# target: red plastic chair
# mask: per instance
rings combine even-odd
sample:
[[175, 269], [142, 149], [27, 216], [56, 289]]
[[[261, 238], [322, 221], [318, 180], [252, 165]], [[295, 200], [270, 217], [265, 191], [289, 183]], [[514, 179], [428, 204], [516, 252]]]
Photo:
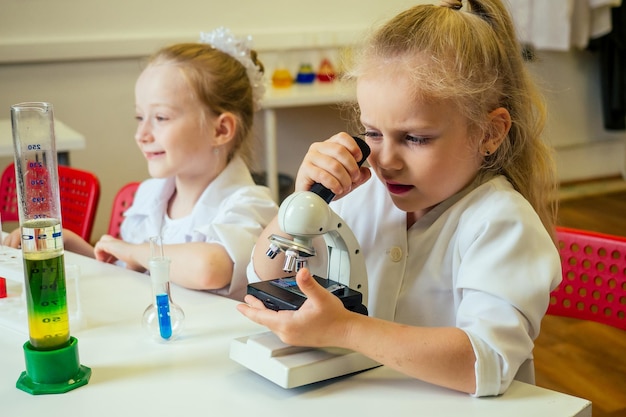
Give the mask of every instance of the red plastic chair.
[[108, 234], [117, 238], [120, 238], [120, 228], [123, 221], [125, 211], [132, 205], [136, 191], [140, 183], [141, 182], [130, 182], [122, 187], [117, 193], [114, 199], [108, 231]]
[[2, 222], [19, 222], [19, 217], [17, 197], [17, 187], [15, 177], [15, 171], [14, 164], [10, 163], [5, 169], [0, 180], [0, 213]]
[[[58, 169], [59, 191], [62, 222], [63, 227], [76, 233], [88, 242], [90, 240], [100, 195], [100, 184], [98, 178], [90, 172], [67, 166], [59, 165]], [[0, 211], [3, 221], [19, 221], [19, 214], [17, 206], [17, 190], [15, 176], [15, 168], [13, 162], [4, 169], [0, 183]]]
[[557, 232], [563, 272], [563, 279], [560, 285], [552, 292], [547, 314], [594, 321], [626, 330], [626, 237], [617, 236], [570, 228], [558, 227]]

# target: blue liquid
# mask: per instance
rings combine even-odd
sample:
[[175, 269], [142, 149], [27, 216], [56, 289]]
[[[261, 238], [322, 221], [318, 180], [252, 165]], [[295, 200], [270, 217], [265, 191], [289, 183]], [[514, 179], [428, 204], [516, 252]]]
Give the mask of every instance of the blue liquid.
[[156, 296], [156, 302], [160, 335], [164, 339], [169, 339], [172, 335], [172, 327], [171, 322], [170, 311], [169, 298], [167, 294], [163, 293]]

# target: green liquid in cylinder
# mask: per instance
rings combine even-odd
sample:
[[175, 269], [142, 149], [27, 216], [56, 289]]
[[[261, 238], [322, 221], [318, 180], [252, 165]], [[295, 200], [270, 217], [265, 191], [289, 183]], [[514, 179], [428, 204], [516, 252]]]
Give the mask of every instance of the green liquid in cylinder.
[[69, 320], [67, 305], [63, 248], [60, 223], [53, 224], [49, 221], [27, 222], [22, 227], [22, 239], [26, 285], [26, 293], [29, 329], [30, 343], [36, 350], [53, 350], [64, 346], [70, 341]]

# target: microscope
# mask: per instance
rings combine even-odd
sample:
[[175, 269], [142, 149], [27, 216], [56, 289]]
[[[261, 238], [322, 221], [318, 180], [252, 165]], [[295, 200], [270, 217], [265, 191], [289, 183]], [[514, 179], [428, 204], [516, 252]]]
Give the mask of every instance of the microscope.
[[[308, 266], [308, 259], [316, 254], [313, 242], [314, 237], [323, 236], [327, 252], [327, 277], [314, 276], [317, 282], [339, 298], [347, 309], [367, 315], [367, 275], [365, 263], [358, 241], [348, 226], [327, 204], [335, 197], [332, 192], [320, 184], [314, 184], [310, 191], [297, 192], [287, 197], [280, 206], [278, 216], [280, 230], [293, 237], [291, 239], [276, 235], [269, 236], [270, 246], [265, 254], [273, 260], [280, 251], [285, 253], [283, 271], [291, 273]], [[293, 388], [373, 368], [381, 364], [361, 354], [347, 349], [298, 347], [285, 344], [272, 331], [235, 339], [231, 345], [230, 358], [284, 388]], [[275, 310], [296, 310], [306, 301], [306, 297], [298, 288], [294, 275], [286, 278], [281, 278], [249, 284], [248, 292], [262, 301], [266, 307]], [[360, 165], [365, 161], [370, 151], [366, 143], [355, 136], [363, 155]]]

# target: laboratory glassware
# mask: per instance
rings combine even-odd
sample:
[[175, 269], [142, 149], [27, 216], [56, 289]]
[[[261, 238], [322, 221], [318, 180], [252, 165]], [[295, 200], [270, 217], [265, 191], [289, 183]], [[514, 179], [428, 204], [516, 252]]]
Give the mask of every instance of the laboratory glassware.
[[70, 335], [69, 318], [67, 307], [63, 237], [61, 219], [57, 158], [55, 142], [53, 108], [50, 103], [38, 102], [27, 102], [11, 106], [11, 114], [21, 237], [29, 334], [29, 341], [23, 345], [27, 370], [20, 375], [16, 387], [32, 394], [62, 393], [87, 384], [91, 374], [91, 368], [80, 365], [78, 355], [77, 339]]
[[152, 301], [145, 310], [142, 319], [142, 327], [146, 329], [150, 336], [157, 340], [164, 341], [174, 340], [178, 337], [182, 330], [185, 317], [183, 310], [176, 304], [172, 301], [170, 289], [169, 274], [170, 259], [164, 256], [161, 237], [155, 236], [150, 238], [151, 256], [149, 260], [149, 269], [152, 285], [152, 292], [153, 296]]

